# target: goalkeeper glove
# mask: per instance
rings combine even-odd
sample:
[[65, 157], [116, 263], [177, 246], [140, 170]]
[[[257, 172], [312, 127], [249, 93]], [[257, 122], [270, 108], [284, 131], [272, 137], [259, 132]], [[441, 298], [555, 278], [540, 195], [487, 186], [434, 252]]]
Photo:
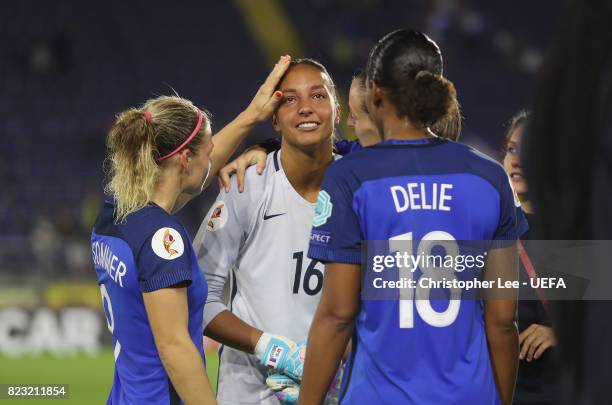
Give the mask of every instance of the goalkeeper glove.
[[304, 344], [297, 344], [290, 339], [279, 335], [272, 335], [267, 333], [263, 333], [258, 342], [255, 348], [255, 355], [260, 361], [261, 365], [286, 375], [292, 378], [299, 383], [302, 375], [306, 348]]
[[283, 405], [295, 405], [298, 399], [300, 387], [299, 384], [292, 379], [283, 374], [271, 371], [266, 380], [267, 385], [274, 393], [281, 403]]

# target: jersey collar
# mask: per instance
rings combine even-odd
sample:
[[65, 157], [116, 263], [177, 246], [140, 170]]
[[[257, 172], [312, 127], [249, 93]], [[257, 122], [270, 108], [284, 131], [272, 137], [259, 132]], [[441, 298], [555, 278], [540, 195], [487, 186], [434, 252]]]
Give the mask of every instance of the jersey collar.
[[437, 137], [430, 137], [432, 138], [410, 139], [391, 139], [380, 142], [376, 146], [396, 145], [401, 146], [427, 146], [436, 145], [444, 142], [447, 140]]

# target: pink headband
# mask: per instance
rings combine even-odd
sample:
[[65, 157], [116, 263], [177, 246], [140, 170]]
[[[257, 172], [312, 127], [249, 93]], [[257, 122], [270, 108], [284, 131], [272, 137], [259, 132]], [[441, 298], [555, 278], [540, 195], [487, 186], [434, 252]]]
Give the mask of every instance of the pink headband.
[[171, 152], [155, 160], [158, 162], [160, 162], [171, 157], [177, 153], [181, 150], [196, 136], [200, 129], [202, 124], [203, 116], [202, 111], [198, 109], [198, 120], [196, 125], [194, 129], [184, 142]]
[[148, 123], [153, 123], [153, 117], [151, 113], [147, 111], [145, 111], [144, 113], [143, 111], [143, 115]]

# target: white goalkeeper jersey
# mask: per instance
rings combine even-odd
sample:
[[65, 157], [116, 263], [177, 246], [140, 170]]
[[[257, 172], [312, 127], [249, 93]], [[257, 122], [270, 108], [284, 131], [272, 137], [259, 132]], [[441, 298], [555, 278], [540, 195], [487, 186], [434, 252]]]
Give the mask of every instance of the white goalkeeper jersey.
[[[245, 322], [266, 332], [283, 335], [297, 342], [306, 340], [322, 287], [324, 264], [307, 258], [307, 253], [315, 204], [307, 201], [291, 186], [280, 164], [280, 150], [269, 154], [264, 172], [259, 176], [252, 166], [246, 172], [244, 192], [240, 194], [234, 177], [229, 194], [222, 190], [203, 222], [193, 242], [200, 266], [204, 272], [210, 289], [204, 312], [204, 328], [222, 311], [228, 309]], [[220, 352], [219, 374], [217, 400], [221, 405], [246, 404], [280, 404], [264, 382], [268, 375], [255, 356], [224, 346]], [[229, 280], [230, 292], [228, 299], [224, 299], [223, 291]]]

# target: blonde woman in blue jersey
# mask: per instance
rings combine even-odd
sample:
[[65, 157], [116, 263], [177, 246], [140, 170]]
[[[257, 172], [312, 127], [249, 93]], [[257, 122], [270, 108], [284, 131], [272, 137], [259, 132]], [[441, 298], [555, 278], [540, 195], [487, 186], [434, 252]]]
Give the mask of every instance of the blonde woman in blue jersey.
[[511, 404], [517, 368], [518, 338], [515, 320], [517, 288], [512, 288], [504, 295], [494, 288], [483, 294], [497, 298], [483, 302], [457, 288], [439, 290], [441, 298], [430, 298], [430, 287], [399, 290], [391, 286], [383, 293], [371, 281], [379, 270], [362, 261], [362, 241], [384, 241], [390, 253], [400, 245], [413, 259], [419, 255], [438, 256], [438, 248], [445, 249], [447, 255], [461, 251], [457, 241], [487, 241], [483, 266], [467, 272], [452, 266], [436, 268], [426, 263], [407, 271], [392, 263], [383, 272], [386, 281], [398, 281], [402, 277], [418, 280], [454, 280], [515, 281], [517, 277], [516, 239], [526, 230], [526, 223], [502, 166], [470, 147], [437, 137], [430, 128], [446, 115], [456, 102], [455, 88], [442, 74], [442, 58], [438, 46], [422, 32], [400, 29], [382, 38], [371, 51], [366, 72], [366, 106], [383, 139], [381, 143], [353, 153], [331, 165], [327, 172], [317, 203], [308, 256], [326, 264], [322, 296], [311, 326], [299, 404], [320, 404], [351, 335], [352, 351], [339, 402], [349, 404]]
[[282, 57], [247, 109], [215, 136], [211, 136], [209, 115], [187, 100], [177, 97], [160, 97], [147, 101], [141, 108], [132, 108], [119, 114], [107, 138], [110, 169], [107, 190], [111, 197], [105, 203], [92, 232], [92, 252], [108, 327], [112, 334], [115, 362], [115, 375], [107, 404], [216, 404], [206, 373], [203, 350], [202, 319], [208, 284], [201, 274], [187, 230], [172, 216], [205, 188], [239, 143], [257, 123], [267, 119], [279, 102], [281, 94], [273, 90], [289, 64], [289, 57]]

